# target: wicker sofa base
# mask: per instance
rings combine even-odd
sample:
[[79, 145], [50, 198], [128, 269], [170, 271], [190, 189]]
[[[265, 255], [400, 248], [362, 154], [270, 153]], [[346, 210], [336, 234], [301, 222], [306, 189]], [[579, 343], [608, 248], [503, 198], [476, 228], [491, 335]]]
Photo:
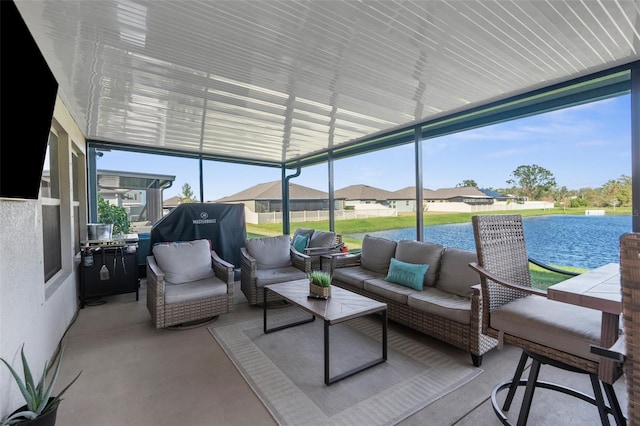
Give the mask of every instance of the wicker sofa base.
[[471, 309], [472, 313], [470, 324], [464, 324], [436, 315], [425, 312], [395, 301], [389, 300], [377, 294], [347, 284], [334, 279], [332, 284], [364, 296], [387, 304], [387, 314], [389, 319], [415, 330], [469, 352], [474, 366], [479, 367], [482, 362], [482, 355], [497, 346], [497, 340], [480, 332], [481, 326], [479, 321], [481, 317], [479, 295], [473, 294], [471, 301], [472, 305]]
[[[589, 374], [598, 374], [599, 363], [595, 361], [571, 354], [521, 338], [511, 335], [505, 334], [503, 337], [504, 344], [512, 345], [523, 349], [524, 351], [536, 354], [547, 358], [552, 359]], [[494, 330], [489, 329], [487, 333], [496, 335]]]
[[233, 265], [224, 261], [212, 251], [212, 266], [216, 277], [226, 284], [226, 293], [214, 296], [174, 303], [165, 303], [165, 284], [164, 276], [153, 256], [147, 256], [147, 307], [156, 328], [164, 328], [204, 320], [224, 314], [233, 312], [233, 292], [234, 288], [233, 273]]
[[207, 319], [231, 312], [228, 302], [228, 296], [222, 296], [224, 297], [204, 299], [193, 302], [186, 302], [164, 305], [163, 311], [164, 315], [156, 315], [156, 328], [164, 328], [195, 321]]
[[157, 328], [164, 328], [184, 323], [217, 316], [231, 312], [233, 307], [233, 289], [231, 288], [229, 293], [221, 296], [171, 304], [164, 304], [164, 297], [158, 295], [157, 283], [148, 274], [147, 285], [147, 307], [153, 320], [155, 317], [154, 326]]
[[[263, 306], [264, 296], [262, 287], [253, 286], [248, 289], [249, 296], [247, 299], [250, 305], [255, 306]], [[284, 300], [282, 297], [275, 293], [271, 291], [267, 293], [267, 302], [268, 306], [272, 304], [277, 305], [283, 302]]]
[[[257, 263], [255, 259], [249, 255], [247, 250], [244, 246], [241, 250], [241, 290], [247, 299], [249, 305], [256, 306], [262, 306], [264, 297], [263, 288], [257, 285]], [[311, 257], [301, 254], [291, 249], [291, 260], [292, 266], [306, 274], [311, 271]], [[268, 292], [267, 299], [267, 303], [278, 303], [283, 301], [282, 297], [273, 292]]]

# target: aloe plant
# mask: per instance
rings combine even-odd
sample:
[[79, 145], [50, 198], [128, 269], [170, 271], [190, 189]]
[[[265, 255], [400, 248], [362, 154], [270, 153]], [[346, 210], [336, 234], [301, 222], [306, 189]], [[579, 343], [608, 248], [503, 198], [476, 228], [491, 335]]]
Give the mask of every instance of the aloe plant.
[[310, 282], [320, 287], [330, 287], [331, 283], [331, 276], [329, 273], [322, 271], [312, 271], [307, 274], [307, 276]]
[[37, 385], [34, 382], [33, 376], [27, 360], [24, 353], [24, 343], [21, 349], [21, 357], [24, 376], [24, 380], [20, 377], [16, 371], [8, 362], [1, 358], [0, 359], [8, 368], [21, 392], [26, 402], [26, 409], [13, 414], [3, 421], [1, 425], [7, 425], [19, 423], [25, 419], [30, 420], [36, 418], [53, 410], [59, 405], [62, 400], [61, 397], [67, 390], [78, 378], [82, 372], [81, 372], [59, 393], [55, 396], [51, 395], [58, 376], [64, 349], [64, 345], [57, 356], [56, 368], [50, 382], [47, 386], [46, 377], [49, 370], [47, 363], [45, 363], [40, 381]]

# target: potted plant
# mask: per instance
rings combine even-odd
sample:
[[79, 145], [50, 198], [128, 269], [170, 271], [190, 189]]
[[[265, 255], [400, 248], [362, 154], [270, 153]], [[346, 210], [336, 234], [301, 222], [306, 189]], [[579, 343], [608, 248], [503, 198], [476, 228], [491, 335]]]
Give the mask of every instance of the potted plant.
[[54, 396], [52, 394], [60, 368], [62, 356], [64, 351], [64, 345], [60, 350], [57, 356], [57, 360], [54, 373], [49, 384], [47, 386], [46, 377], [49, 370], [47, 363], [45, 363], [41, 379], [36, 386], [28, 363], [24, 353], [24, 344], [21, 349], [21, 357], [24, 376], [24, 380], [20, 377], [16, 371], [8, 362], [1, 358], [0, 359], [8, 368], [23, 396], [25, 400], [26, 404], [9, 415], [1, 424], [4, 425], [16, 424], [25, 425], [55, 425], [58, 404], [62, 401], [61, 397], [66, 391], [80, 376], [81, 372], [58, 394]]
[[125, 208], [110, 204], [98, 193], [98, 221], [103, 224], [112, 224], [113, 228], [113, 235], [129, 234], [131, 228], [129, 219]]
[[307, 274], [309, 281], [309, 289], [311, 294], [326, 298], [331, 296], [331, 283], [332, 279], [330, 274], [325, 271], [312, 271]]

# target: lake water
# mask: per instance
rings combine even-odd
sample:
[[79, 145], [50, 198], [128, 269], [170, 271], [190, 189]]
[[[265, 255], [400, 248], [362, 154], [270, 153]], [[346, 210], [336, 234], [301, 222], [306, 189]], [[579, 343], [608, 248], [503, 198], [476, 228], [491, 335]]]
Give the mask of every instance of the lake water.
[[[593, 216], [552, 215], [523, 218], [523, 223], [528, 253], [530, 257], [547, 264], [592, 269], [610, 262], [619, 262], [619, 239], [621, 235], [632, 230], [632, 218], [628, 216]], [[474, 238], [471, 223], [425, 226], [424, 240], [437, 243], [447, 247], [457, 247], [470, 250], [475, 250]], [[378, 236], [394, 240], [408, 239], [415, 240], [415, 227], [367, 233], [371, 235]], [[352, 237], [362, 238], [365, 234], [357, 234]]]

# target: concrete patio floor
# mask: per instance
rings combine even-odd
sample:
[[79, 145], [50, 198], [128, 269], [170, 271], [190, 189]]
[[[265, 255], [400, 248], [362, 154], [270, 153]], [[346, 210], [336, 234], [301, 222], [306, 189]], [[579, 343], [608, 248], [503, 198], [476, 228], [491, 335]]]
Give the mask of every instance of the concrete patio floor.
[[[131, 294], [107, 297], [104, 304], [82, 308], [65, 336], [66, 347], [59, 384], [63, 385], [82, 369], [80, 379], [68, 390], [58, 411], [58, 424], [67, 426], [176, 425], [272, 425], [276, 423], [205, 326], [183, 330], [156, 330], [153, 326], [146, 305], [146, 284], [142, 278], [139, 301]], [[481, 375], [401, 422], [400, 425], [501, 425], [491, 408], [490, 397], [492, 388], [512, 375], [520, 355], [519, 348], [507, 347], [501, 350], [493, 350], [484, 356]], [[536, 392], [528, 423], [532, 425], [601, 425], [596, 407], [580, 400], [540, 388]], [[588, 394], [592, 393], [588, 377], [543, 366], [541, 379], [569, 385]], [[217, 318], [217, 323], [227, 323], [256, 318], [262, 314], [262, 310], [248, 305], [236, 282], [234, 312]], [[471, 364], [470, 356], [465, 352], [391, 322], [390, 327]], [[625, 414], [627, 400], [626, 385], [623, 377], [614, 385]], [[511, 411], [515, 423], [520, 403], [516, 401]]]

